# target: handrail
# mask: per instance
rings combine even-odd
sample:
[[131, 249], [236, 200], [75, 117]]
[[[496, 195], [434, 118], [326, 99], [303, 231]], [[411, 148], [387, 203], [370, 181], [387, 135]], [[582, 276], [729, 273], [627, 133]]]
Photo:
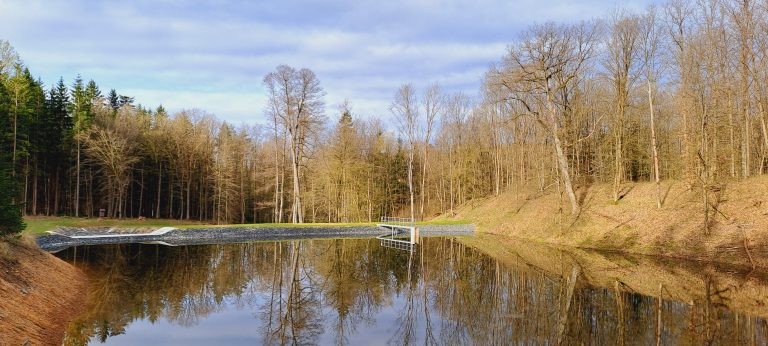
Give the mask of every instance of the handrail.
[[[382, 223], [377, 225], [378, 227], [389, 229], [390, 233], [377, 237], [380, 241], [382, 246], [404, 250], [413, 251], [418, 241], [418, 230], [416, 226], [399, 225], [391, 222], [387, 224]], [[410, 240], [396, 239], [398, 235], [406, 233], [406, 229]]]
[[412, 218], [408, 218], [392, 217], [382, 216], [380, 220], [383, 223], [399, 223], [403, 224], [410, 223], [414, 223], [414, 219]]

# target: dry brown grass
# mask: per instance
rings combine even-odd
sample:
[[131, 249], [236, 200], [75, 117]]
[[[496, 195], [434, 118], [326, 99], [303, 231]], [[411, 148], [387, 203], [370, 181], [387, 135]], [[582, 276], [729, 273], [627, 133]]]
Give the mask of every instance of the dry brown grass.
[[87, 279], [82, 272], [65, 262], [28, 244], [28, 240], [0, 241], [0, 248], [5, 248], [10, 256], [0, 257], [0, 321], [0, 344], [19, 345], [27, 343], [33, 345], [47, 345], [60, 344], [67, 324], [83, 311], [86, 298]]
[[[733, 310], [755, 316], [768, 316], [765, 306], [768, 301], [768, 276], [764, 273], [747, 268], [730, 266], [723, 268], [716, 265], [683, 260], [670, 260], [669, 258], [590, 251], [569, 247], [560, 247], [528, 242], [491, 234], [481, 234], [475, 237], [461, 237], [459, 241], [487, 253], [507, 266], [514, 267], [521, 271], [534, 270], [555, 277], [566, 277], [575, 264], [581, 268], [580, 280], [592, 286], [614, 289], [618, 285], [622, 291], [639, 293], [648, 296], [658, 297], [695, 304], [703, 304], [707, 303], [726, 306]], [[707, 285], [711, 285], [712, 290], [708, 291]]]
[[702, 194], [697, 187], [689, 188], [681, 182], [667, 181], [661, 183], [666, 196], [662, 209], [656, 209], [654, 183], [626, 184], [626, 196], [615, 204], [610, 197], [610, 186], [596, 185], [580, 192], [584, 197], [583, 212], [577, 217], [571, 215], [564, 195], [561, 199], [556, 192], [548, 191], [543, 194], [529, 191], [514, 191], [462, 206], [453, 218], [470, 220], [480, 232], [508, 235], [542, 242], [580, 247], [613, 250], [635, 253], [690, 258], [768, 267], [768, 177], [756, 177], [724, 186], [711, 194], [718, 211], [710, 210], [710, 231], [705, 233]]
[[7, 242], [0, 240], [0, 260], [12, 260], [13, 258], [13, 254], [10, 246]]

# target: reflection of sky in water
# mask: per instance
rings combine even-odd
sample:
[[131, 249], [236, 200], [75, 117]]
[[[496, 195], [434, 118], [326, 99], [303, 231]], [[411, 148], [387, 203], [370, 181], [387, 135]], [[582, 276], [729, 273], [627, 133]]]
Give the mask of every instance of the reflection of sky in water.
[[[130, 346], [155, 344], [192, 346], [205, 345], [257, 345], [263, 343], [263, 337], [259, 330], [262, 322], [254, 314], [255, 307], [248, 308], [238, 307], [236, 303], [228, 299], [221, 307], [221, 311], [202, 318], [195, 324], [191, 326], [182, 326], [177, 323], [170, 322], [163, 318], [153, 323], [146, 319], [134, 321], [126, 329], [124, 334], [110, 337], [102, 344], [97, 338], [93, 338], [89, 344], [95, 345], [126, 345]], [[392, 301], [393, 305], [383, 307], [375, 314], [373, 323], [360, 323], [355, 326], [355, 332], [348, 336], [345, 343], [352, 345], [387, 345], [393, 335], [398, 311], [403, 310], [404, 298], [398, 295]], [[337, 339], [333, 329], [333, 321], [324, 321], [324, 332], [316, 342], [323, 345], [335, 344]], [[256, 306], [264, 304], [269, 297], [269, 292], [256, 298]], [[323, 310], [323, 316], [335, 316], [335, 312], [326, 306]], [[417, 340], [424, 340], [421, 334]]]
[[[95, 306], [70, 325], [70, 342], [99, 345], [103, 336], [107, 345], [250, 345], [268, 342], [366, 345], [405, 344], [558, 344], [619, 344], [626, 343], [655, 344], [716, 344], [765, 340], [766, 330], [764, 297], [751, 295], [750, 285], [767, 288], [754, 272], [744, 292], [735, 284], [745, 282], [742, 277], [701, 271], [701, 264], [673, 264], [634, 259], [599, 254], [572, 262], [570, 253], [537, 245], [511, 243], [502, 248], [507, 253], [495, 257], [449, 238], [425, 238], [414, 253], [384, 248], [374, 239], [301, 241], [178, 247], [147, 245], [94, 246], [66, 250], [57, 255], [85, 266], [92, 280]], [[654, 281], [646, 296], [633, 291], [656, 277], [624, 273], [651, 273], [674, 280], [664, 282], [665, 295], [679, 298], [672, 300], [654, 298], [660, 284]], [[289, 286], [300, 292], [292, 306], [288, 303]], [[657, 334], [657, 313], [663, 316], [662, 332]], [[728, 310], [729, 303], [755, 315]], [[290, 309], [292, 320], [276, 318]], [[585, 261], [602, 264], [589, 269]], [[500, 246], [492, 238], [485, 246]], [[291, 281], [294, 272], [299, 272], [298, 280]]]

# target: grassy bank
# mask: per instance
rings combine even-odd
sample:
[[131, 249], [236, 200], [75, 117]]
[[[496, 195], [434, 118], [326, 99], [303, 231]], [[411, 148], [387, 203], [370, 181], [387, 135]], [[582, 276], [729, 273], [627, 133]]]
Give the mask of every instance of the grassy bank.
[[505, 265], [521, 272], [542, 273], [548, 276], [567, 280], [574, 266], [578, 266], [581, 270], [580, 280], [591, 286], [634, 293], [682, 302], [701, 307], [710, 306], [726, 306], [733, 310], [754, 316], [768, 317], [764, 302], [768, 299], [768, 277], [765, 272], [731, 266], [720, 266], [716, 264], [649, 256], [591, 251], [570, 247], [539, 244], [491, 234], [479, 234], [474, 237], [459, 237], [458, 241], [488, 254]]
[[708, 232], [705, 227], [701, 192], [696, 188], [690, 189], [679, 181], [663, 181], [664, 206], [660, 209], [656, 208], [654, 183], [642, 183], [625, 185], [623, 198], [617, 203], [612, 202], [610, 185], [596, 185], [578, 191], [583, 203], [583, 210], [579, 216], [571, 215], [567, 199], [553, 191], [508, 192], [499, 196], [473, 201], [459, 208], [453, 217], [442, 217], [443, 220], [464, 219], [475, 224], [479, 232], [507, 235], [534, 241], [578, 247], [685, 258], [768, 267], [768, 177], [756, 177], [727, 185], [711, 194], [710, 202], [716, 209], [710, 208]]
[[[174, 227], [182, 229], [200, 227], [224, 227], [233, 226], [246, 227], [250, 226], [257, 227], [321, 227], [325, 226], [334, 227], [344, 227], [373, 226], [377, 223], [307, 223], [303, 224], [275, 223], [244, 224], [228, 225], [224, 224], [216, 225], [208, 223], [185, 220], [159, 219], [147, 219], [143, 220], [131, 219], [108, 219], [86, 218], [62, 217], [51, 217], [37, 216], [35, 217], [28, 217], [24, 219], [27, 225], [24, 234], [35, 235], [42, 234], [57, 227], [106, 227], [147, 228]], [[443, 219], [426, 222], [417, 222], [416, 225], [442, 225], [465, 224], [469, 222], [459, 219]]]
[[0, 345], [51, 345], [60, 344], [67, 325], [86, 307], [88, 279], [80, 270], [53, 256], [38, 249], [31, 239], [0, 240], [0, 304]]

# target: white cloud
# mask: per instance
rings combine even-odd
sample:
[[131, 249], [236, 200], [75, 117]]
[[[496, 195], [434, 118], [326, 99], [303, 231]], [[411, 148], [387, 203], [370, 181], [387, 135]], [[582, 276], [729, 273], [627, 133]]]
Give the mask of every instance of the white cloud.
[[[120, 93], [134, 96], [137, 102], [147, 107], [153, 108], [162, 104], [171, 114], [182, 110], [195, 108], [207, 110], [221, 119], [233, 123], [245, 123], [262, 122], [262, 116], [266, 100], [263, 94], [255, 92], [218, 92], [161, 90], [145, 89], [125, 89]], [[215, 113], [212, 109], [216, 109]]]
[[[169, 109], [202, 108], [225, 120], [239, 122], [262, 119], [264, 100], [261, 83], [262, 76], [281, 64], [312, 68], [317, 73], [327, 93], [328, 113], [336, 112], [333, 105], [349, 99], [359, 114], [370, 116], [388, 114], [388, 106], [395, 89], [403, 83], [412, 82], [419, 87], [436, 80], [448, 91], [476, 92], [483, 73], [491, 63], [498, 61], [520, 30], [533, 22], [578, 20], [598, 16], [618, 2], [585, 1], [493, 0], [463, 1], [376, 1], [372, 0], [307, 3], [303, 1], [262, 2], [240, 1], [201, 1], [191, 5], [183, 1], [94, 2], [82, 0], [76, 1], [6, 0], [0, 3], [0, 38], [10, 40], [34, 73], [39, 74], [49, 86], [62, 76], [69, 82], [79, 72], [85, 79], [93, 79], [104, 89], [114, 88], [146, 105], [164, 104]], [[636, 9], [649, 0], [638, 0], [625, 5]]]

